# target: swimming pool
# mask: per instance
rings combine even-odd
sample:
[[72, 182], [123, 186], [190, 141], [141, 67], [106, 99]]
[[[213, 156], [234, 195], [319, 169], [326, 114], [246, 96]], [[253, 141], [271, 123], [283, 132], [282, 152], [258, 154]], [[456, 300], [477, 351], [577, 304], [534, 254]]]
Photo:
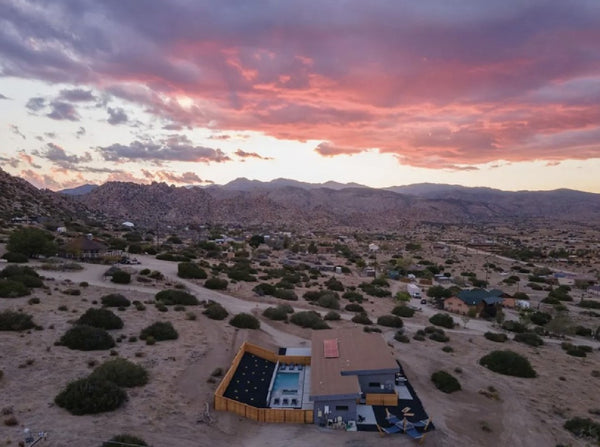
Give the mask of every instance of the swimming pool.
[[273, 394], [277, 391], [281, 390], [282, 395], [287, 393], [294, 394], [298, 393], [300, 373], [299, 372], [293, 373], [286, 373], [278, 372], [275, 378], [273, 385], [272, 392]]

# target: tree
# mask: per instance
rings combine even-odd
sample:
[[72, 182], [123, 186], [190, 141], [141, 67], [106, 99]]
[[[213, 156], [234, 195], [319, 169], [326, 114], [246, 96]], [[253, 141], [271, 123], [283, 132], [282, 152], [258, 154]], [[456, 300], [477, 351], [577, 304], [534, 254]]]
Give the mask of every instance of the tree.
[[260, 245], [264, 243], [264, 236], [260, 235], [253, 235], [248, 242], [251, 247], [256, 248]]
[[316, 254], [318, 251], [318, 249], [314, 241], [311, 241], [308, 247], [307, 251], [312, 254]]
[[14, 231], [10, 235], [8, 243], [6, 247], [9, 252], [24, 254], [29, 257], [33, 257], [41, 255], [48, 256], [56, 254], [57, 248], [50, 233], [40, 229], [34, 228], [22, 228]]

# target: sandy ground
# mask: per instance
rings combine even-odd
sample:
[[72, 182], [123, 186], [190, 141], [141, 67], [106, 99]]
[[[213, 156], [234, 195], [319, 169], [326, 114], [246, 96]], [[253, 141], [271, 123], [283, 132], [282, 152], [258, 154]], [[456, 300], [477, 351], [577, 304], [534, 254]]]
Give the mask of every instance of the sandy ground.
[[[347, 433], [325, 430], [313, 425], [259, 424], [228, 413], [211, 411], [212, 423], [199, 422], [206, 404], [212, 405], [212, 394], [217, 385], [206, 382], [215, 367], [227, 368], [240, 343], [247, 340], [269, 347], [306, 345], [311, 332], [290, 324], [261, 320], [261, 331], [236, 330], [225, 321], [215, 322], [203, 316], [200, 309], [188, 308], [198, 315], [197, 321], [186, 320], [184, 312], [158, 312], [151, 304], [142, 313], [131, 307], [119, 313], [126, 325], [112, 334], [138, 335], [141, 328], [157, 320], [171, 320], [181, 336], [176, 340], [147, 346], [142, 342], [121, 342], [115, 348], [121, 356], [140, 363], [150, 371], [151, 380], [145, 387], [129, 390], [129, 401], [118, 411], [99, 415], [73, 416], [53, 404], [54, 397], [70, 381], [90, 373], [89, 360], [100, 362], [111, 358], [108, 351], [81, 352], [54, 345], [73, 321], [103, 295], [117, 290], [133, 300], [150, 301], [156, 292], [176, 282], [184, 283], [198, 298], [219, 301], [232, 313], [243, 311], [258, 313], [276, 299], [260, 302], [241, 287], [233, 296], [208, 290], [194, 283], [175, 278], [176, 263], [163, 262], [150, 257], [140, 257], [142, 265], [133, 267], [161, 270], [168, 280], [149, 286], [134, 282], [130, 285], [118, 286], [102, 279], [106, 266], [86, 265], [83, 271], [71, 273], [43, 272], [55, 280], [45, 282], [51, 289], [35, 291], [42, 303], [35, 305], [26, 304], [30, 297], [0, 300], [0, 309], [24, 309], [44, 330], [24, 333], [0, 332], [0, 369], [5, 373], [0, 382], [0, 408], [12, 407], [19, 424], [13, 427], [0, 426], [0, 443], [18, 444], [24, 427], [49, 432], [49, 439], [37, 445], [62, 446], [77, 442], [81, 445], [96, 445], [117, 433], [137, 434], [154, 446], [242, 445], [247, 446], [302, 446], [326, 443], [344, 446], [414, 445], [413, 441], [401, 436], [380, 437], [377, 433]], [[587, 445], [562, 429], [565, 419], [576, 416], [587, 417], [589, 408], [600, 408], [600, 378], [592, 377], [591, 370], [600, 370], [600, 353], [595, 342], [596, 351], [584, 359], [567, 356], [555, 342], [536, 349], [511, 341], [501, 345], [486, 340], [482, 335], [490, 324], [472, 319], [467, 325], [448, 332], [453, 353], [442, 352], [443, 344], [429, 340], [404, 344], [393, 341], [394, 331], [387, 330], [383, 333], [437, 427], [425, 441], [425, 445], [444, 446], [462, 445], [520, 446]], [[527, 356], [540, 376], [535, 379], [520, 379], [497, 375], [478, 365], [479, 358], [494, 349], [512, 349]], [[435, 389], [428, 378], [439, 368], [452, 372], [462, 384], [462, 391], [447, 396]], [[415, 317], [405, 320], [408, 334], [427, 325], [427, 317], [436, 311], [425, 306]], [[393, 305], [391, 299], [375, 299], [364, 306], [375, 316], [388, 312]], [[90, 283], [80, 296], [66, 296], [62, 291], [83, 281]], [[498, 390], [500, 400], [493, 400], [478, 393], [490, 385]], [[343, 314], [345, 319], [335, 325], [350, 325], [351, 314]], [[294, 307], [310, 309], [315, 308], [301, 300]], [[67, 311], [58, 311], [60, 305], [67, 306]]]

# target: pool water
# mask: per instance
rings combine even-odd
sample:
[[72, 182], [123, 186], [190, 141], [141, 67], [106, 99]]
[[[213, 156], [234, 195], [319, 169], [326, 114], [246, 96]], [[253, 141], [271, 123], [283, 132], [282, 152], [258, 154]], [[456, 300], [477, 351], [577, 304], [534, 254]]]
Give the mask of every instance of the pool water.
[[279, 390], [294, 390], [294, 392], [297, 392], [299, 385], [299, 379], [300, 373], [277, 373], [273, 386], [272, 391], [274, 393]]

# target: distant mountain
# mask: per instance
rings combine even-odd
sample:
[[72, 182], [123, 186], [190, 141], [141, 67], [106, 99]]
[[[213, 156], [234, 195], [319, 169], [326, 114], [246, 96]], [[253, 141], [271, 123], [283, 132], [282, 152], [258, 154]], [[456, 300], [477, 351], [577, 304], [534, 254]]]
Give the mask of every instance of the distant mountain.
[[98, 185], [90, 184], [86, 184], [84, 185], [78, 186], [74, 188], [60, 190], [60, 191], [57, 192], [64, 195], [68, 195], [75, 196], [87, 194], [92, 191], [98, 187]]
[[304, 189], [316, 189], [323, 188], [337, 190], [349, 188], [367, 188], [366, 186], [355, 183], [349, 183], [347, 184], [331, 181], [323, 183], [314, 183], [302, 182], [289, 179], [279, 178], [268, 182], [264, 182], [256, 180], [251, 180], [244, 178], [238, 178], [222, 186], [216, 185], [210, 186], [211, 189], [221, 189], [240, 191], [263, 190], [286, 187], [292, 187]]

